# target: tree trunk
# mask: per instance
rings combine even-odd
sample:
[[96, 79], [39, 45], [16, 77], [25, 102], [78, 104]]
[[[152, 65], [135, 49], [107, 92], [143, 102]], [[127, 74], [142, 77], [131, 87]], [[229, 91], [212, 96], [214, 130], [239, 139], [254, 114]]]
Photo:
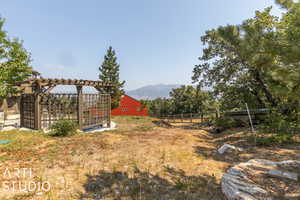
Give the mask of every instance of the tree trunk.
[[276, 99], [272, 96], [271, 92], [269, 91], [267, 87], [263, 81], [259, 72], [260, 71], [254, 70], [252, 70], [254, 77], [254, 78], [258, 85], [262, 90], [262, 91], [265, 95], [267, 99], [267, 100], [271, 105], [273, 107], [277, 107], [278, 104]]
[[4, 116], [4, 120], [7, 120], [8, 112], [8, 105], [6, 97], [3, 101], [2, 108], [3, 108]]

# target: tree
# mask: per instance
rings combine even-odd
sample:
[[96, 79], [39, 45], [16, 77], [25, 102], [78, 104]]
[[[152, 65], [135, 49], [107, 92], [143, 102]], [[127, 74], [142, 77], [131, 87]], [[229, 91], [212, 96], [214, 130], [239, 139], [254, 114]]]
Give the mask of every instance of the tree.
[[216, 110], [216, 103], [209, 92], [199, 90], [199, 89], [192, 86], [186, 86], [184, 85], [179, 88], [173, 89], [170, 93], [170, 98], [157, 98], [153, 100], [144, 100], [142, 101], [148, 108], [151, 116], [162, 116], [180, 114], [185, 114], [205, 112], [209, 110]]
[[170, 93], [170, 97], [172, 98], [174, 106], [174, 113], [178, 114], [187, 113], [185, 114], [193, 113], [197, 113], [209, 111], [211, 103], [212, 99], [211, 95], [208, 92], [199, 90], [200, 89], [195, 88], [192, 86], [186, 86], [184, 85], [179, 88], [173, 89]]
[[270, 14], [272, 8], [270, 7], [261, 12], [257, 11], [255, 17], [244, 21], [241, 25], [230, 25], [207, 31], [201, 39], [203, 43], [206, 47], [203, 51], [203, 56], [200, 58], [201, 64], [195, 66], [194, 71], [193, 81], [201, 86], [209, 86], [213, 88], [216, 97], [221, 98], [227, 105], [232, 102], [239, 106], [245, 103], [252, 105], [252, 107], [266, 107], [271, 109], [275, 109], [282, 114], [288, 116], [290, 116], [292, 121], [299, 112], [300, 102], [300, 29], [299, 25], [300, 17], [300, 3], [296, 3], [290, 0], [276, 0], [285, 10], [280, 18]]
[[147, 106], [148, 107], [150, 116], [154, 116], [159, 117], [163, 116], [168, 115], [174, 114], [174, 109], [172, 99], [164, 98], [157, 98], [153, 100], [146, 100], [148, 101]]
[[[256, 100], [255, 104], [268, 104], [272, 106], [277, 106], [278, 100], [271, 91], [270, 83], [275, 81], [273, 80], [271, 72], [276, 62], [276, 58], [269, 54], [270, 40], [274, 38], [273, 31], [278, 19], [270, 15], [271, 8], [267, 8], [264, 12], [257, 12], [255, 18], [246, 20], [243, 24], [234, 26], [235, 25], [230, 25], [207, 31], [205, 36], [202, 37], [202, 42], [208, 47], [203, 50], [203, 55], [200, 59], [203, 63], [194, 68], [193, 82], [198, 82], [199, 80], [200, 85], [205, 85], [213, 87], [216, 95], [225, 95], [228, 91], [228, 87], [237, 89], [242, 88], [243, 96], [247, 96], [252, 95]], [[249, 99], [240, 99], [247, 103]]]
[[283, 115], [284, 114], [293, 114], [292, 118], [296, 118], [300, 110], [300, 44], [300, 28], [299, 24], [300, 18], [300, 3], [296, 3], [287, 0], [283, 1], [278, 0], [277, 2], [280, 3], [285, 10], [280, 21], [277, 25], [276, 34], [276, 40], [274, 40], [273, 46], [271, 53], [277, 57], [277, 66], [273, 72], [273, 76], [277, 83], [273, 89], [277, 96], [281, 96], [281, 107], [284, 111]]
[[107, 51], [106, 55], [104, 56], [104, 60], [102, 64], [99, 69], [100, 71], [99, 79], [104, 82], [108, 82], [112, 83], [115, 87], [104, 89], [103, 90], [103, 91], [111, 95], [112, 101], [112, 109], [119, 107], [119, 104], [121, 97], [124, 93], [123, 86], [124, 88], [125, 81], [120, 81], [119, 72], [120, 65], [117, 63], [117, 59], [116, 54], [112, 47], [110, 46]]
[[29, 64], [31, 60], [30, 61], [30, 56], [28, 52], [23, 48], [22, 42], [17, 39], [10, 40], [7, 35], [7, 34], [3, 29], [4, 19], [0, 17], [0, 100], [12, 95], [16, 94], [20, 92], [15, 86], [17, 82], [22, 81], [28, 77], [29, 77], [32, 69]]
[[284, 8], [291, 8], [292, 7], [294, 3], [293, 0], [276, 0], [275, 2], [280, 5]]

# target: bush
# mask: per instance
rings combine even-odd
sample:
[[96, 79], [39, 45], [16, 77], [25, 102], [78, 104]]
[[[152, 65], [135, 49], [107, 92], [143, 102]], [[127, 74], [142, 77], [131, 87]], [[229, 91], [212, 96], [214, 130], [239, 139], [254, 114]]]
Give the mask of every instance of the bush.
[[256, 139], [257, 145], [264, 146], [281, 145], [285, 144], [289, 144], [294, 143], [293, 136], [294, 135], [288, 134], [274, 134], [276, 135], [268, 136], [261, 136]]
[[247, 125], [247, 121], [246, 123], [245, 120], [239, 119], [235, 119], [231, 117], [222, 117], [218, 118], [215, 122], [215, 126], [217, 127], [221, 127], [225, 129], [240, 127], [243, 127]]
[[261, 131], [262, 132], [269, 133], [273, 133], [281, 135], [284, 134], [292, 134], [295, 130], [299, 129], [298, 124], [297, 122], [293, 121], [292, 121], [286, 116], [276, 111], [272, 110], [270, 114], [263, 124], [259, 126], [259, 128]]
[[50, 135], [54, 136], [63, 137], [71, 135], [75, 133], [77, 129], [77, 124], [72, 121], [68, 120], [60, 120], [58, 121], [52, 125], [51, 124], [50, 131], [51, 129]]

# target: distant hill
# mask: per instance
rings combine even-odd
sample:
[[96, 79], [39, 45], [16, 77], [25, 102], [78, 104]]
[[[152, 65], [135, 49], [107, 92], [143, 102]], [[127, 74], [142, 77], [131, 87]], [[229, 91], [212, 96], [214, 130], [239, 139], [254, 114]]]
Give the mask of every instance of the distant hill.
[[151, 85], [142, 87], [134, 90], [126, 91], [126, 94], [133, 97], [137, 99], [148, 99], [163, 98], [168, 98], [169, 96], [170, 91], [174, 88], [177, 88], [181, 86], [182, 85], [176, 84], [160, 84], [156, 85]]

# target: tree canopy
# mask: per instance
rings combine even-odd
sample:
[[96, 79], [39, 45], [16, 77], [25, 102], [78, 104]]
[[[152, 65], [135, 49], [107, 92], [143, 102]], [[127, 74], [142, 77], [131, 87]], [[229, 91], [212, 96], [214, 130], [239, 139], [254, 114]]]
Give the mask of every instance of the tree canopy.
[[194, 68], [193, 81], [201, 86], [208, 86], [212, 88], [216, 97], [222, 99], [223, 105], [230, 105], [241, 106], [245, 103], [249, 104], [253, 107], [264, 107], [277, 108], [282, 112], [288, 114], [296, 111], [299, 106], [300, 66], [299, 68], [300, 48], [299, 44], [300, 40], [300, 4], [285, 0], [278, 0], [277, 3], [287, 10], [279, 17], [271, 15], [271, 7], [267, 8], [263, 11], [257, 11], [254, 18], [248, 19], [239, 25], [232, 25], [222, 26], [216, 29], [207, 31], [201, 39], [205, 47], [203, 54], [200, 58], [201, 63]]
[[141, 102], [149, 108], [150, 115], [155, 116], [160, 116], [178, 114], [184, 114], [197, 113], [206, 112], [211, 109], [216, 110], [216, 105], [210, 93], [206, 91], [202, 91], [192, 86], [183, 85], [182, 87], [172, 89], [170, 93], [170, 98], [159, 98], [152, 100], [147, 101], [143, 100]]
[[24, 48], [21, 41], [16, 38], [11, 40], [8, 36], [6, 31], [3, 31], [4, 19], [0, 17], [0, 99], [20, 92], [14, 87], [16, 83], [23, 80], [29, 76], [31, 72], [30, 61], [30, 55]]

